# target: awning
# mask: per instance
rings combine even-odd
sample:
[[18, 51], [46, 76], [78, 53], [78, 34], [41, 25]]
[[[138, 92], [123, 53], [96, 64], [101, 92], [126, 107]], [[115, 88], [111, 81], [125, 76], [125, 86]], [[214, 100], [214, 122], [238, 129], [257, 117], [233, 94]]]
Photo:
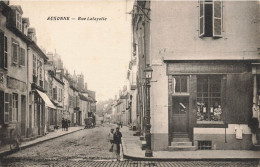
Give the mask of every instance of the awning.
[[51, 108], [56, 109], [56, 108], [50, 100], [46, 94], [38, 90], [36, 90], [37, 92], [41, 97], [44, 101], [46, 106]]

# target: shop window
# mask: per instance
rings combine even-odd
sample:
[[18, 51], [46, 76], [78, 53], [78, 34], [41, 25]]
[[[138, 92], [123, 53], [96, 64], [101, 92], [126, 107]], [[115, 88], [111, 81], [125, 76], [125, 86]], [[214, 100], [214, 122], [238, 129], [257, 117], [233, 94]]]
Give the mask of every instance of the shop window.
[[205, 75], [197, 76], [197, 121], [222, 121], [221, 96], [221, 76], [217, 75], [209, 75], [211, 76]]
[[173, 94], [182, 94], [182, 93], [184, 94], [189, 92], [189, 77], [187, 76], [173, 76], [172, 81], [173, 79]]

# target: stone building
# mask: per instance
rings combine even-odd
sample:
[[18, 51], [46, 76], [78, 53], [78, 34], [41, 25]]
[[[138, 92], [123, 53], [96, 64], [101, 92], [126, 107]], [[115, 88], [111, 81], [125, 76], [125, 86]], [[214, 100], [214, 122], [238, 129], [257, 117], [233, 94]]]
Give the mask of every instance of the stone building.
[[[259, 86], [259, 47], [259, 2], [255, 1], [205, 1], [135, 1], [133, 9], [133, 44], [137, 48], [133, 51], [137, 53], [138, 65], [137, 82], [138, 96], [137, 107], [141, 131], [145, 132], [145, 125], [144, 121], [146, 109], [145, 105], [145, 88], [143, 69], [148, 66], [152, 66], [153, 72], [151, 86], [151, 116], [152, 150], [172, 150], [221, 149], [251, 149], [256, 143], [251, 123], [253, 118], [259, 119], [259, 110], [252, 112], [252, 107], [256, 105]], [[185, 143], [182, 147], [179, 142]]]

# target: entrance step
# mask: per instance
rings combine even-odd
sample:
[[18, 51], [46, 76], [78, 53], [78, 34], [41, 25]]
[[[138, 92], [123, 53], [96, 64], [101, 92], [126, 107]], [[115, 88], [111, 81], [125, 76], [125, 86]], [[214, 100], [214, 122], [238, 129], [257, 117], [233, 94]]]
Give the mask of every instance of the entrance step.
[[174, 133], [173, 136], [173, 138], [188, 138], [189, 137], [187, 133]]
[[196, 147], [194, 146], [168, 146], [168, 150], [171, 151], [195, 151], [196, 149]]
[[171, 146], [192, 146], [192, 142], [171, 142]]
[[176, 142], [190, 142], [190, 139], [188, 138], [173, 138], [173, 140], [171, 141]]

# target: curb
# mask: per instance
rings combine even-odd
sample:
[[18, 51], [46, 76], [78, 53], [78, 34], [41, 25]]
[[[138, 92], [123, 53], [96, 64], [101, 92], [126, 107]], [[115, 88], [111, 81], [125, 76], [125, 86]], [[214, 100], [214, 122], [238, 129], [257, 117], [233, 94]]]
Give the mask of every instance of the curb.
[[[82, 129], [80, 129], [66, 133], [61, 135], [46, 139], [47, 140], [44, 140], [30, 144], [22, 146], [21, 144], [20, 149], [20, 150], [22, 149], [24, 149], [34, 146], [38, 144], [44, 143], [44, 142], [52, 140], [66, 135], [79, 131], [84, 130], [84, 128]], [[9, 150], [1, 152], [0, 153], [0, 159], [4, 157], [5, 156], [12, 154], [19, 151], [19, 150]]]
[[187, 158], [183, 157], [179, 158], [172, 158], [154, 157], [143, 157], [131, 155], [126, 153], [125, 149], [124, 151], [125, 143], [123, 139], [122, 142], [122, 146], [123, 158], [135, 161], [195, 161], [193, 160], [198, 161], [235, 161], [254, 160], [259, 160], [260, 162], [260, 158], [202, 158], [198, 157], [192, 158]]

